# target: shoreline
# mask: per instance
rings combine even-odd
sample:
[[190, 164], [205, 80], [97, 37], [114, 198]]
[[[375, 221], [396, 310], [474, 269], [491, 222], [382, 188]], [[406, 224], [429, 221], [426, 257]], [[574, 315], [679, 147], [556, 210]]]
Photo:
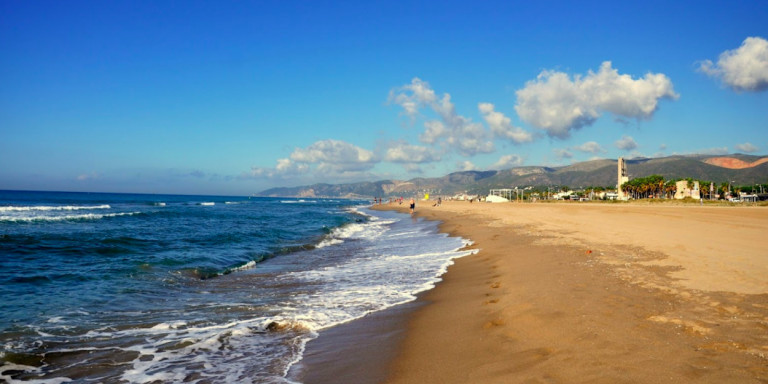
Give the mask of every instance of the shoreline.
[[393, 361], [405, 336], [408, 320], [413, 314], [428, 303], [422, 301], [420, 295], [417, 300], [395, 306], [322, 331], [319, 337], [307, 343], [303, 359], [290, 370], [287, 378], [305, 384], [341, 383], [376, 384], [385, 380], [388, 374], [388, 363]]
[[[394, 348], [391, 361], [378, 363], [387, 369], [370, 382], [405, 383], [438, 383], [581, 382], [628, 383], [687, 382], [718, 383], [725, 382], [758, 383], [768, 380], [768, 271], [768, 208], [674, 206], [484, 203], [446, 202], [440, 207], [417, 205], [416, 215], [441, 222], [440, 231], [471, 240], [478, 254], [456, 260], [435, 288], [419, 296], [417, 309], [393, 315], [405, 317], [405, 330], [385, 348]], [[384, 205], [373, 209], [392, 209], [407, 213], [407, 207]], [[366, 328], [364, 317], [357, 326]]]

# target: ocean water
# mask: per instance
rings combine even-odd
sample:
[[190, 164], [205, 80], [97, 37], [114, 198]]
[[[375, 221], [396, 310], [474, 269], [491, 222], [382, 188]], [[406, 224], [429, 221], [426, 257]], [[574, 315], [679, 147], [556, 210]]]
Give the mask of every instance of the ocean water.
[[296, 379], [288, 376], [289, 368], [301, 360], [306, 342], [323, 335], [323, 330], [414, 299], [416, 294], [434, 286], [453, 259], [467, 255], [465, 240], [438, 233], [436, 224], [398, 213], [367, 210], [365, 201], [341, 200], [0, 191], [0, 382], [60, 383], [65, 382], [226, 382], [291, 383]]

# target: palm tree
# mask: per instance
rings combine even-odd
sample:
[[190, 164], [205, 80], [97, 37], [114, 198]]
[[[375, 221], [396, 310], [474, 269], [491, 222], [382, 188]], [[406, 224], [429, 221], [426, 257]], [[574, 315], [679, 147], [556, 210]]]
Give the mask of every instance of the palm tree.
[[665, 185], [665, 181], [663, 177], [660, 177], [656, 182], [656, 188], [658, 192], [658, 194], [657, 198], [661, 198], [661, 195], [664, 191]]
[[699, 188], [701, 197], [708, 196], [710, 191], [710, 186], [711, 182], [699, 180]]
[[630, 195], [629, 194], [631, 190], [631, 185], [629, 181], [624, 183], [620, 186], [620, 187], [623, 192], [628, 195]]
[[672, 197], [674, 197], [674, 195], [677, 189], [677, 185], [675, 180], [670, 180], [667, 184], [665, 188], [665, 193], [671, 194]]
[[721, 189], [722, 191], [721, 195], [724, 199], [725, 197], [726, 191], [730, 190], [729, 189], [729, 185], [727, 182], [723, 182], [722, 184], [721, 182]]

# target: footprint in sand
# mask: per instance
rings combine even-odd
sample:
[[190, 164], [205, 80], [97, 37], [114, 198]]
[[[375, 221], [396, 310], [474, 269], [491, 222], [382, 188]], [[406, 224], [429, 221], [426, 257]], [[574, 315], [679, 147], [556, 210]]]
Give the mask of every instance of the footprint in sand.
[[494, 319], [484, 324], [484, 329], [501, 326], [505, 325], [506, 322], [502, 319]]

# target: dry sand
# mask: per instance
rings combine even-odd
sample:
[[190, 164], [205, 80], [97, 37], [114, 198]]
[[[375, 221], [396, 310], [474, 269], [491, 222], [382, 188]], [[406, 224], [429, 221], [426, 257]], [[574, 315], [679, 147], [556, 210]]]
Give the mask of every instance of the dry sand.
[[478, 254], [457, 260], [437, 288], [421, 297], [427, 304], [412, 314], [401, 347], [389, 370], [388, 383], [764, 383], [768, 382], [768, 209], [741, 207], [657, 206], [637, 204], [541, 203], [535, 204], [446, 202], [439, 208], [420, 203], [416, 214], [443, 222], [441, 230], [473, 240]]

